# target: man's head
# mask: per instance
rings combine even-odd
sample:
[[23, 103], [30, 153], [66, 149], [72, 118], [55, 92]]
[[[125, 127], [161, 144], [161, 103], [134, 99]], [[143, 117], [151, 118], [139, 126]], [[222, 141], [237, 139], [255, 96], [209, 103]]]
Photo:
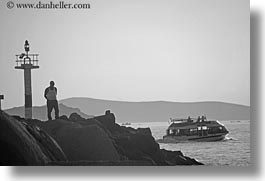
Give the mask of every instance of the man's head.
[[50, 87], [54, 87], [55, 84], [54, 81], [50, 81]]

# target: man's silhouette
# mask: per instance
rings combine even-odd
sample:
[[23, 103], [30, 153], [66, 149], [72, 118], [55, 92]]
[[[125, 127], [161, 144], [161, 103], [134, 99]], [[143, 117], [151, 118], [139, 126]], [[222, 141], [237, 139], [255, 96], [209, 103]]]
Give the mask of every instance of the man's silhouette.
[[54, 81], [50, 81], [50, 86], [45, 89], [44, 96], [46, 98], [47, 102], [47, 107], [48, 119], [51, 120], [52, 120], [51, 113], [54, 108], [55, 110], [55, 117], [56, 119], [59, 118], [59, 111], [57, 97], [57, 88], [53, 86], [55, 85]]

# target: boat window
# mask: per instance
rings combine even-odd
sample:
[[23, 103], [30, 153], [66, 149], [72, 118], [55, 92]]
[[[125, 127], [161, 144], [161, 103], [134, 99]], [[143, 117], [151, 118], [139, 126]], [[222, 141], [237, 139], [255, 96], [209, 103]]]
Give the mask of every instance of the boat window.
[[216, 127], [218, 126], [209, 128], [208, 133], [211, 134], [222, 133], [224, 129], [222, 129], [224, 128], [220, 126]]
[[190, 131], [190, 135], [197, 135], [197, 128], [191, 128]]
[[173, 134], [173, 130], [170, 129], [169, 132], [169, 134]]
[[176, 135], [176, 131], [177, 130], [173, 129], [173, 135]]
[[179, 134], [179, 130], [177, 129], [169, 129], [168, 133], [170, 134], [168, 135], [178, 135]]
[[202, 126], [202, 130], [207, 130], [207, 126]]

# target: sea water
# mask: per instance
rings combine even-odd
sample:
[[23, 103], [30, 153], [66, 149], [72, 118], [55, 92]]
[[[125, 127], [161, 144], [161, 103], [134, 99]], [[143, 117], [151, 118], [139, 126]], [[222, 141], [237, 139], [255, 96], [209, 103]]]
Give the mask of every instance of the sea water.
[[[242, 166], [246, 166], [250, 165], [250, 120], [245, 120], [237, 121], [233, 120], [231, 121], [219, 121], [228, 129], [229, 133], [225, 140], [221, 141], [211, 142], [196, 142], [174, 143], [159, 143], [160, 147], [169, 150], [177, 151], [180, 150], [186, 156], [194, 158], [198, 161], [202, 162], [206, 165], [219, 165]], [[157, 140], [157, 139], [161, 139], [166, 134], [166, 130], [169, 126], [167, 122], [150, 122], [148, 123], [133, 123], [128, 127], [139, 128], [144, 128], [148, 127], [151, 129], [153, 137]]]

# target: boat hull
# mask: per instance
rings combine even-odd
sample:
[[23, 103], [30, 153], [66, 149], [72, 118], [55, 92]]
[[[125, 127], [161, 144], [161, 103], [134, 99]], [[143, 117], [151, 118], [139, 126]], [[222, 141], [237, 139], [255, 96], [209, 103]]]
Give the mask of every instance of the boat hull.
[[157, 142], [170, 143], [186, 142], [188, 141], [205, 142], [218, 141], [224, 140], [227, 134], [228, 133], [222, 133], [218, 134], [203, 136], [195, 136], [197, 135], [193, 136], [164, 136], [163, 139], [162, 139]]

